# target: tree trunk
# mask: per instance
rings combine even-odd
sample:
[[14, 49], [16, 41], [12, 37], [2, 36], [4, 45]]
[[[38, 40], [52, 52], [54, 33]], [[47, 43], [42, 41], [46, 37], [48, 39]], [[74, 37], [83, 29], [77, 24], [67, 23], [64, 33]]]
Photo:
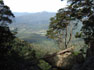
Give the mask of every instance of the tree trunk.
[[67, 50], [67, 34], [68, 30], [67, 32], [68, 28], [66, 25], [66, 29], [65, 40], [65, 47]]
[[89, 47], [87, 50], [86, 54], [86, 58], [94, 56], [94, 42], [90, 42]]

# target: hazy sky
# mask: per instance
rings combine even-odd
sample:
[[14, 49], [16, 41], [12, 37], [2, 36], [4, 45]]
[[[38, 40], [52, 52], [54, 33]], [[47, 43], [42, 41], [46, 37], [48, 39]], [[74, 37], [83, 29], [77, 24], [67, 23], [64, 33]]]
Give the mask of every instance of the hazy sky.
[[15, 12], [39, 12], [44, 11], [55, 12], [59, 9], [65, 7], [67, 3], [66, 0], [62, 2], [60, 1], [62, 0], [4, 0], [4, 3], [9, 6], [12, 11]]

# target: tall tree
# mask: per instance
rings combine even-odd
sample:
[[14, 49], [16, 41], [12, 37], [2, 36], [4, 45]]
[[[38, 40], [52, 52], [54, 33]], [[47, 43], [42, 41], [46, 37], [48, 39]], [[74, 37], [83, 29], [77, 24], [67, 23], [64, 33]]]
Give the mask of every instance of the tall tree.
[[71, 17], [73, 17], [81, 21], [83, 25], [81, 29], [81, 33], [77, 35], [80, 37], [84, 39], [86, 45], [87, 44], [89, 48], [90, 53], [89, 51], [89, 55], [91, 56], [94, 56], [94, 18], [93, 20], [94, 16], [94, 0], [68, 0], [69, 4], [69, 9], [71, 9], [72, 13], [71, 12]]
[[94, 54], [93, 50], [94, 52], [94, 45], [93, 47], [94, 43], [93, 45], [94, 41], [94, 0], [68, 0], [69, 4], [70, 3], [69, 7], [71, 10], [72, 11], [71, 16], [72, 17], [79, 19], [82, 23], [83, 25], [81, 31], [81, 36], [84, 40], [86, 44], [90, 47], [92, 54], [93, 56]]
[[35, 51], [31, 49], [31, 46], [27, 42], [20, 40], [17, 38], [15, 36], [10, 30], [8, 24], [11, 24], [12, 23], [12, 19], [15, 17], [8, 6], [4, 5], [3, 0], [0, 0], [0, 70], [40, 70], [40, 66], [39, 68], [38, 63], [39, 62], [37, 58], [36, 57]]
[[[65, 9], [60, 9], [56, 15], [56, 16], [51, 18], [51, 20], [48, 31], [47, 32], [47, 36], [50, 38], [54, 39], [58, 42], [59, 46], [59, 48], [67, 49], [65, 48], [67, 48], [69, 44], [72, 39], [72, 33], [74, 25], [75, 24], [71, 24], [72, 20], [70, 17], [70, 10], [67, 8], [63, 8]], [[63, 44], [65, 45], [62, 45]], [[64, 46], [65, 46], [65, 47], [64, 48]]]
[[78, 19], [82, 22], [83, 26], [81, 30], [83, 34], [82, 35], [83, 39], [84, 39], [86, 44], [90, 44], [92, 42], [90, 41], [94, 41], [94, 23], [93, 25], [94, 21], [93, 19], [94, 15], [94, 1], [92, 0], [69, 0], [68, 2], [70, 3], [69, 8], [71, 9], [72, 13], [71, 12], [71, 17], [77, 18]]
[[[10, 11], [10, 8], [8, 6], [4, 5], [4, 4], [2, 0], [0, 0], [0, 55], [2, 55], [3, 53], [8, 52], [6, 50], [8, 50], [10, 48], [6, 47], [6, 45], [8, 45], [11, 40], [15, 37], [13, 35], [11, 32], [8, 26], [8, 23], [12, 23], [12, 17], [14, 17], [14, 15], [12, 14], [12, 12]], [[5, 46], [5, 47], [4, 47]]]
[[7, 65], [8, 64], [4, 63], [6, 61], [6, 57], [8, 57], [9, 52], [11, 48], [10, 42], [14, 39], [15, 36], [12, 34], [8, 26], [9, 23], [12, 23], [12, 19], [14, 16], [11, 11], [9, 7], [5, 5], [4, 6], [3, 0], [0, 0], [0, 69], [2, 70], [2, 67]]

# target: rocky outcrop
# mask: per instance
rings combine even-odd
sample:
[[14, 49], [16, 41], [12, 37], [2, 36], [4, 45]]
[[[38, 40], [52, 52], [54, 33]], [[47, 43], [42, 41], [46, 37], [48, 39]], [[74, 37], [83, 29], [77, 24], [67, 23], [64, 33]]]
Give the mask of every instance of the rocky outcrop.
[[56, 67], [64, 70], [71, 70], [74, 65], [78, 63], [82, 63], [84, 60], [84, 58], [82, 54], [80, 52], [78, 55], [74, 55], [73, 51], [74, 49], [74, 47], [73, 47], [66, 49], [62, 51], [52, 54], [46, 55], [44, 58], [45, 61], [49, 63], [52, 67]]

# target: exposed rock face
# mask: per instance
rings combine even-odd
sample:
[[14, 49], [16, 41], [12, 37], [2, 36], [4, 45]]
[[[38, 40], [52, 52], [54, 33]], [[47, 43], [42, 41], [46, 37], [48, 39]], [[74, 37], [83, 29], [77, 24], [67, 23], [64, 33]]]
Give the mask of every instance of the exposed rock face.
[[56, 66], [61, 68], [64, 69], [69, 69], [71, 67], [73, 66], [71, 65], [74, 65], [69, 63], [74, 63], [72, 59], [73, 59], [73, 56], [71, 51], [73, 51], [73, 47], [71, 48], [69, 48], [65, 50], [58, 52], [56, 56], [58, 57], [58, 62], [57, 60]]
[[82, 63], [84, 60], [84, 56], [83, 58], [82, 54], [76, 55], [73, 54], [74, 47], [70, 47], [72, 48], [69, 48], [65, 50], [52, 54], [49, 55], [45, 57], [45, 61], [46, 61], [51, 65], [54, 67], [56, 67], [64, 70], [68, 70], [72, 69], [73, 66], [78, 63]]

